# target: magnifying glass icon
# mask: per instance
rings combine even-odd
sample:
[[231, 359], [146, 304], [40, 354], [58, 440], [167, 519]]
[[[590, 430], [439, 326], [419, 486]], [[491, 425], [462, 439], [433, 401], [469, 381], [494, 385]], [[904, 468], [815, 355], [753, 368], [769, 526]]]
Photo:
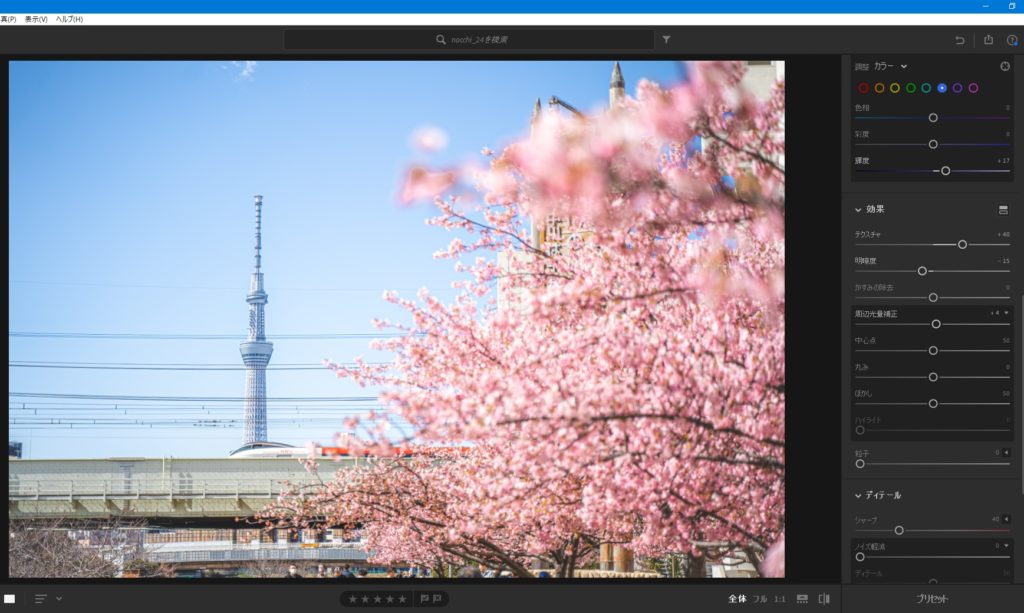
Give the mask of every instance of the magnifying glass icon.
[[437, 34], [435, 38], [436, 42], [443, 45], [446, 45], [446, 41], [444, 35], [440, 34]]

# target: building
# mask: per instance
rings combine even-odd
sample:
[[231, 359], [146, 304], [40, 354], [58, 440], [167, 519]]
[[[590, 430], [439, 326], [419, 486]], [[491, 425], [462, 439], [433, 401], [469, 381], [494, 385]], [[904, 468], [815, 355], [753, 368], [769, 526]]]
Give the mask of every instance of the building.
[[[576, 240], [585, 240], [591, 232], [570, 220], [549, 215], [543, 220], [531, 220], [531, 244], [534, 249], [541, 250], [551, 254], [558, 253], [564, 243]], [[510, 288], [507, 282], [499, 279], [497, 304], [499, 311], [511, 308], [521, 308], [525, 297], [525, 290], [518, 288]], [[609, 106], [613, 107], [625, 100], [625, 83], [619, 62], [615, 62], [609, 84]], [[498, 268], [508, 274], [513, 273], [518, 264], [528, 261], [534, 256], [524, 250], [499, 252], [497, 259]], [[582, 114], [572, 106], [556, 96], [549, 98], [549, 106], [554, 107], [560, 106], [584, 119]], [[541, 102], [537, 98], [531, 117], [531, 130], [539, 119], [542, 112]]]
[[[758, 99], [763, 101], [769, 98], [776, 83], [785, 79], [785, 61], [777, 61], [761, 60], [763, 61], [747, 61], [747, 71], [742, 80], [742, 85]], [[780, 153], [773, 158], [781, 168], [785, 168], [785, 155]], [[783, 116], [780, 127], [784, 130], [785, 124], [785, 119]], [[741, 189], [742, 185], [736, 185]]]
[[785, 79], [785, 61], [759, 60], [757, 61], [747, 61], [747, 71], [742, 80], [743, 85], [759, 99], [764, 100], [770, 96], [773, 87], [776, 82]]
[[14, 441], [9, 441], [9, 458], [22, 458], [22, 443]]

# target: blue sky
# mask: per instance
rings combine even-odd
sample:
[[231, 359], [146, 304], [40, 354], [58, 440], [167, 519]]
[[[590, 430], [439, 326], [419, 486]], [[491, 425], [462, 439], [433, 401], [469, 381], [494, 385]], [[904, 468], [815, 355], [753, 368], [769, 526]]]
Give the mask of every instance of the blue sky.
[[[483, 146], [497, 149], [525, 133], [534, 99], [556, 95], [584, 110], [605, 106], [612, 62], [258, 62], [203, 61], [199, 62], [15, 62], [10, 65], [9, 324], [10, 331], [187, 334], [238, 334], [238, 340], [125, 340], [9, 338], [10, 360], [55, 362], [192, 363], [241, 365], [238, 347], [247, 327], [246, 289], [252, 265], [254, 193], [264, 195], [263, 269], [266, 277], [268, 334], [373, 333], [372, 317], [398, 318], [401, 314], [380, 298], [386, 288], [411, 297], [420, 286], [451, 298], [452, 263], [430, 257], [451, 240], [443, 230], [424, 225], [430, 206], [399, 207], [395, 198], [402, 170], [413, 160], [442, 164], [476, 160]], [[26, 457], [224, 456], [241, 443], [241, 428], [152, 428], [26, 429], [12, 424], [11, 439], [23, 441]], [[168, 396], [242, 396], [245, 371], [60, 370], [9, 367], [11, 392]], [[143, 419], [240, 419], [242, 407], [205, 413], [200, 403], [181, 404], [182, 409], [127, 407], [116, 413], [106, 400], [103, 408], [54, 409], [88, 401], [38, 399], [28, 407], [49, 407], [35, 415]], [[308, 411], [271, 403], [269, 439], [299, 445], [311, 440], [328, 441], [348, 412], [336, 408]], [[365, 339], [277, 340], [271, 366], [374, 357]], [[268, 397], [375, 395], [324, 371], [269, 371]], [[629, 93], [641, 76], [669, 85], [680, 77], [680, 65], [668, 62], [622, 62]], [[410, 147], [410, 134], [424, 125], [438, 126], [450, 137], [447, 149], [430, 157]], [[33, 412], [17, 408], [10, 415], [29, 419]]]

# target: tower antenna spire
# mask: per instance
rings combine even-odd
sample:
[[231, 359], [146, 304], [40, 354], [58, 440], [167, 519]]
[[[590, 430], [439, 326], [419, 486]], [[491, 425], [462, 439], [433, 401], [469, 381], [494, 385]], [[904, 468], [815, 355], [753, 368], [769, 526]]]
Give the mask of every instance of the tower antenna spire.
[[261, 219], [262, 197], [261, 195], [254, 195], [255, 205], [255, 260], [255, 268], [258, 273], [261, 266]]

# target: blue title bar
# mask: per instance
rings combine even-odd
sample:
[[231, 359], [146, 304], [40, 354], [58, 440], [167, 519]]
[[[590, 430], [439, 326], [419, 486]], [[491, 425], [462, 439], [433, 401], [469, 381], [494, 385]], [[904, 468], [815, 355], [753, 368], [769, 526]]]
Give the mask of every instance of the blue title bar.
[[690, 0], [497, 0], [317, 0], [151, 0], [143, 2], [128, 0], [0, 0], [0, 14], [317, 14], [418, 13], [441, 14], [476, 13], [542, 14], [549, 13], [596, 14], [853, 14], [1009, 14], [1024, 13], [1024, 4], [1005, 0], [798, 0], [735, 0], [694, 2]]

